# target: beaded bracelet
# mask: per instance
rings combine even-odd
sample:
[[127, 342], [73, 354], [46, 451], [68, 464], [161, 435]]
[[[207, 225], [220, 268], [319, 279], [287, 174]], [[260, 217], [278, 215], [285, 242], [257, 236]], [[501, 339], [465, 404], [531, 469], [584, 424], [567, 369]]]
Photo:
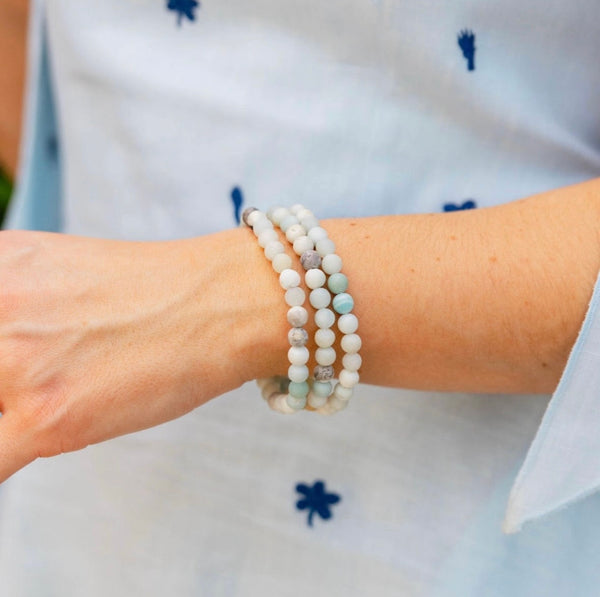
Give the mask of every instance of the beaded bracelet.
[[[358, 320], [352, 312], [353, 300], [347, 291], [348, 279], [341, 272], [342, 260], [335, 252], [335, 246], [310, 210], [295, 204], [290, 210], [280, 207], [271, 208], [266, 215], [255, 208], [247, 208], [243, 214], [243, 223], [252, 228], [274, 269], [280, 276], [280, 283], [286, 292], [285, 298], [288, 305], [288, 321], [292, 326], [288, 335], [290, 344], [288, 377], [280, 376], [257, 380], [263, 397], [272, 409], [285, 414], [295, 413], [307, 406], [322, 414], [331, 414], [345, 408], [359, 379], [358, 373], [362, 360], [359, 354], [361, 340], [357, 334]], [[309, 315], [304, 307], [305, 291], [299, 286], [300, 277], [291, 267], [291, 259], [285, 252], [273, 225], [279, 226], [297, 254], [305, 271], [305, 284], [311, 289], [310, 303], [316, 309], [315, 319], [318, 329], [315, 335], [315, 341], [319, 347], [315, 355], [317, 362], [314, 372], [315, 378], [309, 380], [307, 365], [309, 352], [306, 346], [308, 335], [304, 327]], [[334, 347], [335, 334], [331, 328], [335, 321], [335, 312], [339, 313], [338, 328], [343, 334], [341, 345], [345, 353], [342, 372], [332, 392], [333, 366], [336, 356]], [[333, 311], [328, 308], [333, 294]]]
[[[316, 310], [315, 321], [318, 329], [315, 335], [317, 364], [307, 401], [309, 406], [322, 414], [331, 414], [345, 408], [359, 379], [358, 371], [362, 363], [359, 351], [362, 343], [360, 337], [355, 333], [358, 327], [358, 320], [352, 312], [354, 304], [352, 297], [347, 293], [348, 279], [342, 272], [342, 260], [335, 252], [335, 245], [312, 212], [299, 203], [288, 209], [279, 207], [270, 209], [266, 216], [275, 224], [279, 226], [293, 245], [294, 252], [300, 256], [300, 260], [305, 272], [305, 284], [311, 289], [309, 301]], [[335, 376], [333, 366], [337, 357], [334, 349], [335, 333], [331, 329], [335, 321], [336, 313], [340, 315], [337, 328], [342, 332], [341, 348], [345, 353], [342, 361], [343, 367], [333, 391], [331, 381]], [[327, 307], [332, 303], [333, 311]]]

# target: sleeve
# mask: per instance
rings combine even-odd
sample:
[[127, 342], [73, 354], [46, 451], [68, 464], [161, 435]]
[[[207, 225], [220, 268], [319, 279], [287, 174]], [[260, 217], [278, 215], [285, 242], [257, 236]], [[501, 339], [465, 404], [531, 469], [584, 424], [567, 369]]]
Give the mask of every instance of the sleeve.
[[524, 524], [566, 507], [600, 490], [600, 276], [596, 284], [585, 319], [556, 390], [549, 403], [539, 428], [511, 490], [503, 527], [506, 533], [518, 532]]
[[31, 4], [28, 43], [28, 67], [24, 115], [19, 165], [15, 190], [10, 204], [6, 222], [6, 228], [12, 228], [59, 231], [61, 227], [61, 187], [60, 146], [51, 77], [47, 38], [45, 28], [43, 0], [33, 0]]

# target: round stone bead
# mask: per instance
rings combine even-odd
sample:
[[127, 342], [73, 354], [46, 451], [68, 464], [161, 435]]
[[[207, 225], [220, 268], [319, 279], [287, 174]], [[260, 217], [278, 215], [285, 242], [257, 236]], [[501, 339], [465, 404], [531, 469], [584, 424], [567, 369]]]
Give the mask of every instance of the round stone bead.
[[327, 403], [328, 399], [328, 395], [324, 396], [320, 396], [313, 391], [308, 393], [307, 401], [309, 406], [315, 410], [323, 408]]
[[300, 256], [307, 251], [310, 251], [314, 249], [314, 244], [312, 240], [306, 235], [302, 235], [296, 239], [293, 243], [293, 249], [296, 254]]
[[319, 241], [315, 243], [315, 247], [318, 253], [323, 257], [329, 254], [335, 253], [335, 248], [336, 250], [335, 244], [331, 239], [327, 238]]
[[329, 277], [328, 282], [328, 287], [330, 291], [334, 294], [338, 294], [346, 292], [348, 285], [348, 278], [344, 274], [340, 273], [334, 273]]
[[288, 289], [285, 293], [285, 300], [287, 305], [291, 307], [296, 306], [303, 306], [305, 299], [305, 291], [300, 287], [295, 287]]
[[290, 329], [288, 333], [288, 340], [291, 346], [298, 347], [305, 346], [308, 341], [308, 332], [304, 329], [299, 327], [295, 328], [295, 327]]
[[303, 220], [304, 219], [310, 217], [314, 217], [314, 215], [312, 211], [306, 208], [297, 211], [295, 215], [300, 221], [301, 224]]
[[274, 256], [272, 261], [273, 269], [278, 273], [282, 273], [283, 271], [292, 267], [292, 260], [290, 256], [284, 253], [280, 253]]
[[250, 215], [254, 212], [258, 212], [257, 208], [253, 207], [248, 207], [243, 211], [242, 215], [242, 219], [247, 226], [252, 227], [252, 222], [259, 216], [253, 216], [252, 220], [251, 222], [251, 220]]
[[323, 382], [324, 381], [313, 381], [311, 392], [320, 397], [326, 397], [330, 395], [332, 391], [332, 386], [331, 382], [327, 381]]
[[305, 209], [304, 205], [303, 205], [299, 203], [295, 203], [297, 204], [293, 204], [289, 209], [291, 213], [297, 216], [298, 212], [299, 212], [304, 209]]
[[[300, 365], [304, 365], [308, 362], [309, 358], [309, 350], [305, 346], [297, 347], [292, 346], [288, 351], [288, 359], [291, 365], [299, 366]], [[307, 378], [308, 376], [308, 369], [307, 371]], [[290, 379], [294, 380], [290, 376]]]
[[284, 269], [280, 274], [279, 278], [280, 284], [284, 290], [288, 290], [287, 289], [299, 286], [301, 280], [299, 273], [292, 269]]
[[305, 282], [309, 289], [313, 289], [320, 288], [325, 284], [326, 280], [326, 275], [321, 269], [315, 268], [306, 271], [305, 278]]
[[334, 297], [333, 302], [333, 308], [337, 313], [342, 314], [346, 314], [350, 312], [354, 307], [354, 302], [352, 298], [349, 294], [345, 293], [340, 293]]
[[340, 272], [342, 268], [342, 259], [336, 254], [329, 254], [323, 257], [322, 268], [325, 272], [330, 275]]
[[320, 309], [328, 307], [331, 301], [331, 295], [329, 291], [322, 287], [321, 288], [317, 288], [311, 291], [309, 296], [310, 304], [316, 309]]
[[273, 224], [263, 213], [263, 217], [258, 219], [253, 226], [253, 230], [254, 234], [258, 237], [262, 232], [269, 229], [273, 229]]
[[289, 394], [297, 398], [306, 397], [309, 391], [309, 387], [308, 382], [305, 381], [301, 382], [290, 382], [288, 389]]
[[355, 371], [349, 371], [343, 368], [339, 375], [339, 382], [342, 387], [351, 388], [358, 384], [359, 380], [359, 374]]
[[309, 373], [308, 368], [304, 365], [290, 365], [288, 369], [288, 377], [291, 383], [299, 383], [304, 382], [308, 379]]
[[279, 209], [286, 209], [279, 205], [275, 205], [270, 207], [269, 208], [266, 213], [267, 217], [272, 221], [273, 221], [273, 216], [275, 211]]
[[342, 400], [347, 401], [352, 397], [354, 389], [342, 386], [340, 383], [337, 383], [334, 389], [334, 395]]
[[350, 353], [352, 354], [347, 354], [343, 356], [342, 362], [343, 368], [349, 371], [358, 371], [362, 364], [362, 360], [361, 356], [357, 353]]
[[311, 229], [319, 226], [319, 220], [314, 216], [305, 216], [300, 219], [300, 223], [304, 226], [305, 230], [309, 231]]
[[336, 354], [335, 350], [331, 347], [325, 348], [318, 348], [315, 352], [315, 359], [319, 365], [326, 366], [330, 366], [335, 362], [336, 358]]
[[334, 369], [330, 364], [329, 366], [317, 365], [314, 369], [313, 374], [316, 381], [328, 381], [333, 379], [334, 375]]
[[306, 407], [307, 400], [307, 396], [295, 396], [291, 394], [287, 394], [286, 401], [288, 406], [295, 411], [300, 411]]
[[340, 316], [338, 320], [338, 329], [344, 334], [351, 334], [355, 332], [358, 328], [358, 318], [353, 313], [349, 313]]
[[275, 224], [279, 226], [281, 222], [286, 216], [291, 215], [288, 209], [283, 207], [276, 207], [272, 213], [272, 220]]
[[327, 239], [328, 237], [326, 230], [319, 226], [310, 229], [307, 234], [312, 239], [314, 243], [316, 243], [321, 240]]
[[341, 346], [344, 351], [349, 354], [357, 353], [360, 349], [362, 345], [362, 340], [358, 334], [347, 334], [342, 337], [341, 342]]
[[335, 315], [331, 309], [318, 309], [315, 314], [315, 322], [318, 328], [328, 328], [332, 327], [335, 322]]
[[304, 227], [300, 224], [294, 224], [287, 229], [286, 235], [287, 240], [291, 243], [295, 243], [293, 242], [300, 237], [305, 235], [305, 231]]
[[280, 393], [275, 394], [268, 399], [268, 404], [271, 409], [279, 413], [284, 414], [293, 414], [297, 412], [302, 409], [294, 409], [288, 404], [289, 394], [285, 393], [286, 394]]
[[322, 260], [320, 256], [316, 251], [312, 250], [307, 250], [301, 254], [300, 260], [302, 267], [306, 270], [317, 268], [321, 267]]
[[275, 241], [271, 241], [266, 245], [264, 250], [265, 256], [271, 262], [275, 257], [275, 256], [279, 254], [284, 253], [285, 250], [283, 244], [277, 240], [273, 240]]
[[333, 345], [335, 341], [335, 334], [333, 330], [329, 328], [323, 329], [318, 329], [315, 334], [315, 341], [317, 345], [322, 348], [326, 348]]
[[294, 306], [289, 309], [287, 315], [287, 319], [289, 323], [292, 327], [301, 328], [307, 323], [308, 319], [308, 314], [307, 310], [303, 307], [299, 306]]
[[279, 237], [276, 231], [273, 228], [262, 231], [258, 237], [258, 244], [264, 249], [268, 243], [272, 241], [277, 241]]
[[299, 220], [294, 215], [290, 214], [288, 215], [287, 215], [280, 221], [279, 225], [282, 231], [285, 233], [287, 232], [288, 228], [292, 226], [292, 225], [299, 224]]

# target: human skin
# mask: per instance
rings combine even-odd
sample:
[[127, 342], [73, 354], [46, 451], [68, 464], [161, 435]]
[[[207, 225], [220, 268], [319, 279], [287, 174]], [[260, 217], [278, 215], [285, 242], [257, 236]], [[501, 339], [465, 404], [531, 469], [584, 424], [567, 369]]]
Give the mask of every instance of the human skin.
[[[55, 455], [174, 419], [249, 380], [287, 371], [287, 322], [283, 291], [250, 230], [236, 229], [193, 239], [150, 243], [112, 241], [56, 234], [6, 231], [0, 235], [0, 481], [38, 457]], [[513, 393], [547, 393], [555, 388], [585, 315], [600, 263], [600, 179], [496, 207], [452, 213], [331, 220], [324, 223], [343, 257], [363, 341], [361, 380], [367, 383], [428, 390]]]
[[0, 165], [12, 177], [16, 172], [21, 121], [24, 74], [28, 2], [24, 0], [1, 0], [0, 5], [0, 56], [2, 56], [2, 66], [0, 70]]
[[[0, 444], [0, 482], [37, 457], [55, 455], [174, 419], [249, 380], [287, 371], [287, 337], [286, 308], [277, 279], [249, 230], [236, 229], [200, 238], [161, 243], [131, 243], [29, 232], [0, 232]], [[600, 264], [600, 183], [599, 179], [492, 208], [450, 213], [325, 221], [325, 226], [343, 258], [363, 337], [361, 381], [388, 386], [447, 391], [549, 393], [555, 388], [582, 323]], [[0, 158], [14, 173], [18, 132], [19, 72], [5, 69], [2, 74], [17, 83], [0, 86]], [[13, 35], [17, 47], [23, 47], [25, 1], [5, 0], [0, 7], [0, 45]]]

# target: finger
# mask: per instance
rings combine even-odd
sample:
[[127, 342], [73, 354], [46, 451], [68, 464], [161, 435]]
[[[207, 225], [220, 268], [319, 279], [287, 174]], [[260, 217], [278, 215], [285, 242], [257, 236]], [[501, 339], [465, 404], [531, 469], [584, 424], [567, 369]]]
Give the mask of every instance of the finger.
[[22, 468], [37, 458], [37, 456], [31, 434], [24, 423], [18, 416], [9, 413], [4, 415], [0, 419], [0, 483], [4, 482], [8, 478]]

